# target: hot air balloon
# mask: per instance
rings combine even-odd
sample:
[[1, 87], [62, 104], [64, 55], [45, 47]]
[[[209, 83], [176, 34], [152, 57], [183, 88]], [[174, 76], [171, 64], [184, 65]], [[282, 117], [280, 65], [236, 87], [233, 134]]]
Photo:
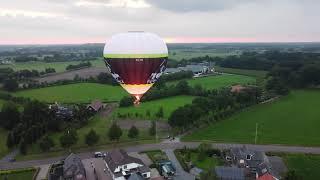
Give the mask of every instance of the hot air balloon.
[[139, 104], [141, 98], [152, 86], [162, 74], [166, 67], [168, 56], [168, 50], [165, 42], [160, 37], [155, 34], [146, 32], [139, 32], [135, 31], [135, 32], [120, 33], [112, 36], [111, 39], [106, 42], [104, 49], [104, 58], [106, 66], [108, 70], [116, 81], [130, 94], [135, 97], [135, 104]]

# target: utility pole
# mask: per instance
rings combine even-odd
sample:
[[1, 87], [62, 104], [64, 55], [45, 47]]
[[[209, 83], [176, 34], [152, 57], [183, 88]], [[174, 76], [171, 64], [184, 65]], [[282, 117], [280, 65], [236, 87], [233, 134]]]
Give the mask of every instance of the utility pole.
[[256, 123], [256, 127], [255, 136], [255, 144], [257, 144], [257, 140], [258, 136], [257, 138], [258, 134], [258, 123]]

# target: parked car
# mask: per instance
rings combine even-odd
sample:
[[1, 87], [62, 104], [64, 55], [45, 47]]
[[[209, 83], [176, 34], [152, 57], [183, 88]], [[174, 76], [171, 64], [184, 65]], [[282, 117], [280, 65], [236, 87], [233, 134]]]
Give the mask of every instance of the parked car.
[[95, 152], [94, 155], [95, 159], [96, 158], [106, 157], [106, 153], [100, 152]]

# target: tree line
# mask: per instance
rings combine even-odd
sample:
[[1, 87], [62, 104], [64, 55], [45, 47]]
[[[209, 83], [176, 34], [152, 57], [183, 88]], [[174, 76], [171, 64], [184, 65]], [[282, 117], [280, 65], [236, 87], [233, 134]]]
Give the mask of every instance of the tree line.
[[68, 65], [66, 68], [66, 70], [73, 70], [82, 68], [91, 67], [92, 65], [89, 61], [87, 62], [82, 62], [78, 64], [73, 65], [73, 64]]
[[[27, 151], [27, 146], [36, 142], [49, 132], [59, 132], [70, 127], [74, 128], [78, 128], [86, 125], [88, 121], [92, 114], [84, 105], [76, 105], [72, 108], [73, 110], [73, 114], [72, 118], [68, 119], [62, 118], [57, 115], [57, 108], [50, 108], [47, 104], [34, 100], [30, 100], [25, 102], [22, 107], [11, 101], [9, 101], [4, 104], [0, 113], [0, 126], [8, 130], [9, 132], [7, 138], [7, 146], [10, 148], [15, 146], [19, 147], [21, 153], [25, 154]], [[45, 141], [49, 138], [44, 137]]]
[[238, 92], [231, 92], [230, 88], [223, 88], [223, 89], [207, 91], [207, 94], [203, 97], [198, 97], [193, 100], [191, 104], [188, 104], [173, 111], [169, 118], [168, 123], [174, 128], [180, 131], [184, 131], [191, 128], [195, 127], [199, 127], [199, 125], [212, 123], [221, 120], [242, 109], [258, 103], [261, 101], [261, 92], [260, 88], [256, 87], [248, 87]]

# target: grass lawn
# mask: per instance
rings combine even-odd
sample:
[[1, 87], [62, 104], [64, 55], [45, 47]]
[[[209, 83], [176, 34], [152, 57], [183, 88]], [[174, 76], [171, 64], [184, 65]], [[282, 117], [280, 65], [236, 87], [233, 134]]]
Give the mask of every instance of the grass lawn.
[[254, 143], [256, 122], [258, 125], [258, 144], [280, 144], [295, 145], [316, 146], [320, 146], [320, 136], [319, 132], [320, 122], [320, 113], [319, 109], [320, 105], [320, 90], [298, 90], [290, 93], [289, 95], [271, 103], [258, 105], [238, 113], [225, 120], [211, 125], [203, 129], [197, 130], [193, 133], [182, 138], [187, 141], [194, 140], [206, 140], [224, 142]]
[[267, 73], [267, 71], [257, 70], [238, 69], [234, 68], [227, 68], [216, 66], [214, 67], [216, 71], [221, 72], [233, 74], [237, 74], [242, 75], [251, 76], [261, 78], [265, 77]]
[[191, 160], [193, 164], [197, 167], [207, 171], [215, 167], [216, 166], [223, 165], [223, 164], [222, 160], [217, 157], [206, 157], [203, 161], [199, 161], [198, 158], [198, 154], [200, 153], [192, 152], [191, 155]]
[[281, 157], [285, 158], [284, 159], [287, 165], [289, 170], [294, 170], [299, 176], [303, 177], [304, 180], [309, 180], [320, 179], [320, 170], [319, 172], [320, 164], [320, 156], [318, 155], [298, 154], [287, 154]]
[[2, 157], [8, 153], [8, 149], [6, 143], [8, 131], [2, 128], [0, 128], [0, 160], [1, 158]]
[[3, 105], [6, 101], [1, 99], [0, 100], [0, 109], [1, 109]]
[[[218, 89], [224, 87], [230, 86], [236, 84], [251, 84], [256, 82], [255, 78], [253, 77], [246, 76], [242, 75], [228, 74], [222, 74], [224, 75], [219, 75], [203, 77], [188, 79], [187, 82], [188, 82], [190, 86], [194, 86], [197, 84], [201, 85], [203, 88], [210, 89]], [[178, 83], [176, 82], [171, 82], [168, 84], [174, 83]]]
[[6, 176], [8, 179], [9, 180], [32, 180], [35, 172], [37, 171], [34, 169], [26, 171], [21, 170], [21, 172], [17, 171], [9, 174], [7, 175], [1, 174], [1, 170], [0, 172], [1, 176], [0, 174], [0, 179], [3, 180], [4, 180]]
[[115, 86], [93, 83], [76, 83], [78, 84], [73, 84], [57, 86], [48, 87], [36, 89], [25, 90], [14, 93], [15, 96], [20, 96], [27, 97], [38, 100], [46, 102], [75, 103], [88, 103], [95, 99], [99, 99], [105, 101], [118, 101], [124, 96], [128, 94], [119, 86]]
[[153, 163], [156, 163], [162, 160], [168, 160], [168, 158], [164, 152], [160, 150], [155, 150], [151, 151], [145, 151], [140, 153], [144, 153], [147, 154], [147, 155]]
[[[69, 65], [73, 64], [78, 64], [82, 61], [71, 61], [69, 62], [54, 62], [50, 63], [42, 62], [29, 62], [19, 63], [15, 63], [11, 65], [0, 65], [0, 69], [1, 68], [9, 67], [16, 71], [19, 70], [25, 69], [43, 71], [47, 68], [53, 68], [57, 71], [55, 72], [63, 72], [67, 70], [65, 68]], [[96, 60], [90, 61], [93, 67], [103, 67], [104, 65], [103, 61], [101, 58], [100, 60]]]
[[[163, 107], [164, 115], [164, 119], [168, 119], [171, 113], [179, 107], [183, 106], [186, 104], [191, 104], [191, 103], [194, 98], [195, 97], [189, 96], [174, 96], [172, 97], [164, 98], [162, 99], [145, 102], [141, 102], [138, 106], [124, 107], [119, 108], [114, 111], [113, 113], [113, 117], [117, 117], [118, 113], [122, 115], [125, 115], [129, 113], [131, 114], [130, 118], [141, 119], [156, 119], [155, 115], [161, 107]], [[147, 110], [151, 111], [150, 112], [151, 117], [147, 117], [146, 114]], [[137, 112], [139, 115], [137, 118], [135, 115]]]

